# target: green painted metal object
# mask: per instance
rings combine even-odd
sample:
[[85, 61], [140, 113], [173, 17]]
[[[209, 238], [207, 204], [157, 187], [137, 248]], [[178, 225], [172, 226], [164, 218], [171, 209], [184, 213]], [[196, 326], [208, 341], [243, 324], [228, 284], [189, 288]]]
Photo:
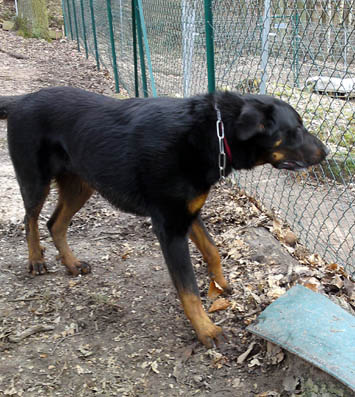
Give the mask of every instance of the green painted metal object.
[[355, 317], [322, 295], [314, 292], [298, 284], [264, 310], [255, 323], [246, 328], [251, 332], [284, 348], [318, 367], [336, 378], [355, 392]]
[[139, 15], [139, 11], [137, 3], [137, 0], [133, 0], [134, 4], [135, 22], [136, 22], [137, 32], [138, 42], [139, 54], [141, 69], [142, 86], [143, 90], [143, 94], [144, 98], [149, 96], [147, 84], [146, 72], [145, 59], [143, 43], [143, 35], [141, 25], [141, 20]]
[[109, 27], [110, 40], [110, 44], [112, 60], [112, 65], [114, 74], [115, 84], [115, 89], [116, 93], [119, 93], [119, 80], [116, 55], [115, 42], [113, 24], [113, 23], [111, 1], [112, 0], [106, 0], [107, 10], [108, 23]]
[[88, 58], [88, 50], [87, 37], [85, 19], [85, 13], [84, 9], [83, 0], [80, 0], [81, 15], [82, 21], [82, 26], [83, 38], [85, 50], [86, 58]]
[[148, 37], [144, 18], [142, 1], [140, 0], [136, 0], [137, 2], [139, 17], [141, 31], [143, 35], [143, 39], [144, 43], [146, 56], [147, 60], [149, 75], [150, 75], [150, 79], [152, 94], [155, 98], [157, 95], [155, 84], [155, 81], [153, 73], [152, 63], [151, 59], [150, 50], [148, 42]]
[[73, 40], [74, 40], [73, 30], [72, 25], [72, 18], [71, 13], [69, 0], [66, 0], [67, 17], [68, 19], [69, 25], [70, 39]]
[[77, 48], [80, 53], [80, 41], [78, 25], [77, 17], [76, 8], [74, 0], [72, 0], [73, 13], [73, 17], [74, 21], [75, 31], [77, 43]]
[[134, 74], [134, 87], [135, 97], [139, 97], [139, 87], [138, 66], [138, 62], [137, 41], [137, 34], [136, 19], [135, 4], [134, 0], [131, 0], [131, 4], [132, 26], [132, 32], [133, 48], [133, 52]]
[[64, 34], [66, 38], [68, 35], [68, 28], [67, 13], [65, 7], [65, 5], [64, 0], [62, 0], [61, 6], [62, 4], [62, 10], [64, 26]]
[[212, 0], [204, 0], [205, 23], [206, 45], [207, 74], [208, 76], [208, 92], [213, 93], [216, 87], [215, 78], [215, 71], [214, 48], [214, 38], [213, 25]]
[[100, 70], [100, 62], [98, 48], [97, 40], [96, 25], [94, 10], [93, 4], [93, 0], [90, 0], [90, 9], [91, 21], [93, 36], [95, 52], [96, 63], [97, 65], [97, 69]]

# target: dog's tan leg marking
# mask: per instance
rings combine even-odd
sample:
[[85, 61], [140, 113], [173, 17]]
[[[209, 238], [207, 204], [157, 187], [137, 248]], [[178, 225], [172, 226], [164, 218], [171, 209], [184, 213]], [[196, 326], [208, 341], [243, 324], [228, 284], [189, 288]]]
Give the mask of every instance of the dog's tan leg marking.
[[28, 247], [29, 263], [29, 272], [34, 275], [41, 274], [47, 272], [47, 268], [44, 259], [44, 248], [40, 244], [40, 236], [38, 228], [38, 219], [44, 203], [48, 195], [50, 188], [49, 184], [45, 189], [42, 200], [41, 201], [36, 208], [30, 211], [26, 214], [25, 221], [26, 238]]
[[208, 265], [208, 271], [212, 281], [215, 281], [224, 291], [229, 293], [231, 289], [228, 283], [223, 274], [220, 256], [216, 247], [199, 217], [193, 222], [190, 233], [190, 237], [193, 242], [201, 253], [204, 259]]
[[93, 189], [79, 178], [71, 175], [58, 178], [57, 179], [59, 194], [59, 198], [57, 206], [48, 224], [49, 229], [56, 247], [58, 249], [61, 260], [71, 274], [75, 276], [81, 273], [86, 273], [90, 272], [90, 266], [87, 264], [79, 261], [75, 256], [69, 247], [67, 241], [67, 230], [73, 216], [76, 212], [80, 210], [93, 193]]
[[200, 195], [188, 202], [188, 210], [190, 213], [191, 214], [196, 214], [203, 206], [207, 198], [208, 194], [208, 192]]
[[190, 321], [196, 333], [198, 338], [202, 343], [208, 347], [213, 347], [213, 343], [216, 342], [218, 345], [219, 340], [222, 335], [222, 328], [214, 324], [208, 316], [204, 310], [201, 302], [200, 297], [190, 292], [182, 291], [178, 291], [180, 299], [184, 309], [185, 314]]

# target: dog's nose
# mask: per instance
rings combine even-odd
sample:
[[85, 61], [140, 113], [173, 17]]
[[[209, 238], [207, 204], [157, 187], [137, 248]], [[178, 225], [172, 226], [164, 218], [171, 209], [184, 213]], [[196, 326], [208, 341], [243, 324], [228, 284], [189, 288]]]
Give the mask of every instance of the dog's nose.
[[329, 147], [328, 146], [324, 146], [325, 157], [326, 156], [331, 152], [329, 151], [331, 151]]

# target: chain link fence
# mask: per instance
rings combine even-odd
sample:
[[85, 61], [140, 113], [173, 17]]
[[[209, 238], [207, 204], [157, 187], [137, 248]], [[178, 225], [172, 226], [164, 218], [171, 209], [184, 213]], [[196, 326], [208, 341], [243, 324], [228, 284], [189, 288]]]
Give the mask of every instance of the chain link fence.
[[259, 167], [253, 171], [236, 173], [239, 186], [285, 219], [307, 247], [328, 261], [341, 264], [351, 273], [355, 272], [355, 63], [355, 0], [241, 0], [237, 2], [226, 0], [212, 1], [204, 0], [63, 0], [63, 11], [67, 36], [78, 42], [78, 49], [94, 56], [98, 66], [112, 70], [116, 83], [116, 92], [123, 88], [131, 96], [187, 96], [215, 89], [230, 89], [245, 93], [266, 93], [282, 99], [294, 106], [301, 115], [307, 128], [321, 139], [332, 149], [332, 153], [322, 165], [303, 173], [296, 174], [286, 171], [277, 171], [268, 166]]

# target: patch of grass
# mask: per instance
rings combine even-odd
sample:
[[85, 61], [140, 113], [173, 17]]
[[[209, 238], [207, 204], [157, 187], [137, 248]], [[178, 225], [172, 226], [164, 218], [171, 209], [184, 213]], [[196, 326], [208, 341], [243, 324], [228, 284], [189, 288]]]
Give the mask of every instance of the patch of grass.
[[40, 32], [35, 32], [32, 28], [30, 21], [26, 18], [16, 17], [15, 20], [15, 24], [14, 28], [17, 32], [17, 34], [25, 38], [35, 38], [40, 39], [38, 38], [44, 39], [48, 41], [50, 41], [49, 32], [44, 30]]
[[30, 25], [29, 21], [25, 18], [16, 17], [15, 20], [15, 24], [14, 28], [20, 36], [21, 36], [25, 38], [29, 38], [33, 37], [32, 34]]
[[343, 139], [346, 146], [355, 146], [355, 130], [354, 132], [348, 131], [349, 132], [344, 132]]
[[322, 179], [326, 178], [334, 180], [340, 183], [346, 183], [352, 179], [355, 174], [355, 157], [351, 156], [345, 158], [340, 156], [336, 156], [336, 157], [328, 159], [320, 165], [313, 167], [312, 172], [318, 179]]

